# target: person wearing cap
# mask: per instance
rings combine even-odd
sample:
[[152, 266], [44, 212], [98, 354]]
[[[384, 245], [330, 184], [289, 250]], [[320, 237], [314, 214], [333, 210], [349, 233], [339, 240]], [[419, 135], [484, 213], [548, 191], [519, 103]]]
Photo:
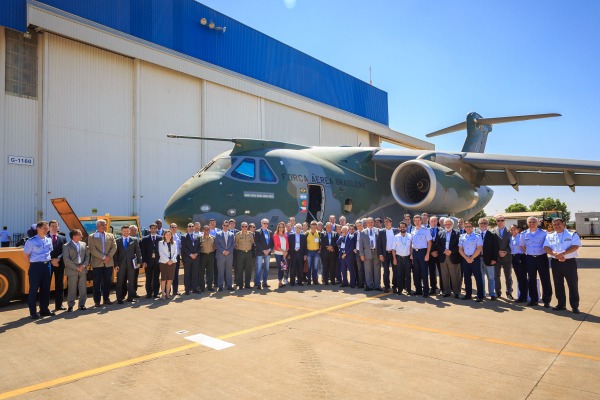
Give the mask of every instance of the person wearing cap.
[[544, 243], [544, 249], [549, 256], [552, 270], [555, 292], [558, 303], [552, 310], [558, 311], [566, 309], [566, 296], [564, 282], [566, 280], [569, 290], [569, 302], [574, 314], [579, 314], [579, 299], [577, 265], [576, 258], [578, 255], [577, 251], [581, 244], [578, 234], [574, 231], [569, 231], [565, 229], [565, 224], [563, 218], [554, 218], [552, 224], [555, 232], [547, 233]]
[[542, 299], [545, 308], [550, 308], [550, 302], [553, 294], [549, 270], [549, 263], [548, 258], [544, 249], [544, 244], [547, 233], [538, 227], [539, 222], [537, 218], [532, 216], [526, 219], [529, 229], [523, 232], [520, 237], [520, 245], [525, 253], [529, 282], [529, 291], [530, 301], [527, 306], [538, 306], [539, 296], [537, 285], [537, 274], [539, 274], [542, 287]]

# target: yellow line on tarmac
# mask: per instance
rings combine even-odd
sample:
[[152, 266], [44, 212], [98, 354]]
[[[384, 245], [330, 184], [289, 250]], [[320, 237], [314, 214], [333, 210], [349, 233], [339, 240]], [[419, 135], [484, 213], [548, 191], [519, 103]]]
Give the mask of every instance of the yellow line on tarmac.
[[[182, 346], [157, 352], [88, 370], [17, 389], [5, 392], [0, 394], [0, 400], [6, 399], [78, 380], [117, 369], [176, 353], [200, 346], [200, 344], [193, 343]], [[250, 328], [244, 329], [227, 334], [216, 337], [222, 340], [254, 332], [276, 326], [308, 318], [314, 316], [345, 308], [376, 298], [387, 295], [384, 292], [373, 296], [367, 297], [318, 310], [311, 311], [306, 313]]]
[[[457, 332], [444, 330], [416, 325], [376, 319], [340, 313], [322, 311], [326, 314], [342, 318], [358, 320], [374, 324], [392, 326], [413, 330], [439, 334], [449, 336], [497, 344], [512, 347], [520, 348], [570, 357], [586, 359], [594, 361], [600, 361], [600, 356], [596, 356], [588, 354], [563, 351], [556, 349], [542, 347], [538, 346], [492, 338], [485, 337]], [[242, 300], [273, 305], [282, 307], [306, 310], [311, 310], [303, 307], [289, 305], [281, 303], [248, 298], [242, 298]]]

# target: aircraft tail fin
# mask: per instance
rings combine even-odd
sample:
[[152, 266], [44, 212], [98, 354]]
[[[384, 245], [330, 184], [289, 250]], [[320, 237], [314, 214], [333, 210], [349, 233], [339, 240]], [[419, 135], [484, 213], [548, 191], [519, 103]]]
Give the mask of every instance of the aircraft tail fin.
[[437, 131], [427, 134], [426, 137], [433, 137], [467, 129], [467, 137], [463, 146], [462, 152], [473, 152], [482, 153], [484, 152], [487, 139], [487, 134], [492, 131], [492, 125], [495, 124], [535, 119], [548, 118], [561, 116], [561, 114], [554, 113], [504, 117], [488, 118], [483, 118], [475, 112], [470, 112], [467, 116], [465, 121]]

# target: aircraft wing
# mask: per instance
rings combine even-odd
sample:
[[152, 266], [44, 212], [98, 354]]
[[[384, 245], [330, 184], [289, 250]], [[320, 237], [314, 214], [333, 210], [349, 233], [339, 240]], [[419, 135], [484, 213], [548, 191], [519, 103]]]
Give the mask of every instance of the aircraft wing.
[[572, 188], [579, 186], [600, 186], [600, 161], [520, 156], [498, 155], [475, 153], [463, 153], [462, 161], [477, 170], [481, 181], [477, 184], [488, 185], [510, 185], [514, 186], [521, 185], [557, 186], [567, 185]]

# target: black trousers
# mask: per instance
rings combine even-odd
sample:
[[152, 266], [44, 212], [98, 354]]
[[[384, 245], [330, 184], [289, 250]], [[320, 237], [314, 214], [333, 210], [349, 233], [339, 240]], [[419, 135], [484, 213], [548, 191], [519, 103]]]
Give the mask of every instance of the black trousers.
[[441, 277], [441, 269], [439, 259], [438, 257], [432, 257], [430, 253], [429, 261], [428, 262], [429, 274], [430, 290], [433, 291], [438, 289], [437, 280], [437, 276], [440, 275], [439, 285], [439, 289], [443, 292], [444, 288], [443, 287], [443, 283]]
[[198, 271], [199, 281], [198, 279], [199, 289], [203, 291], [208, 287], [209, 290], [213, 288], [213, 283], [216, 275], [214, 275], [215, 261], [215, 252], [211, 253], [202, 253], [200, 256], [200, 266]]
[[127, 299], [133, 299], [135, 292], [135, 269], [132, 267], [134, 266], [126, 265], [130, 263], [124, 263], [119, 269], [117, 273], [117, 281], [116, 288], [117, 300], [122, 300], [125, 298], [125, 294], [127, 291]]
[[52, 266], [51, 272], [54, 276], [55, 282], [55, 288], [54, 295], [55, 305], [58, 309], [58, 307], [62, 306], [64, 299], [64, 271], [65, 267], [63, 266], [56, 267]]
[[160, 271], [159, 267], [158, 258], [148, 260], [145, 270], [146, 277], [146, 281], [145, 286], [147, 295], [158, 297], [159, 288], [160, 284]]
[[519, 292], [518, 300], [523, 301], [527, 301], [528, 292], [528, 288], [527, 265], [525, 259], [525, 254], [512, 254], [512, 263], [515, 274], [517, 279], [517, 283]]
[[542, 300], [545, 304], [550, 302], [553, 294], [551, 280], [550, 281], [549, 262], [546, 253], [538, 256], [526, 255], [526, 260], [529, 283], [529, 295], [532, 302], [538, 302], [540, 298], [537, 288], [537, 274], [539, 274], [542, 288]]
[[174, 278], [172, 284], [173, 289], [172, 292], [174, 296], [177, 292], [178, 294], [179, 280], [179, 274], [181, 262], [181, 257], [178, 253], [176, 260], [175, 267], [175, 273]]
[[321, 255], [321, 259], [323, 268], [322, 275], [322, 283], [327, 285], [328, 281], [332, 284], [334, 284], [336, 275], [337, 255], [335, 251], [331, 252], [325, 250]]
[[553, 258], [551, 262], [552, 272], [556, 297], [558, 302], [557, 307], [566, 307], [566, 296], [564, 282], [566, 280], [569, 290], [569, 302], [572, 309], [579, 308], [579, 301], [577, 264], [575, 258], [567, 259], [563, 262], [561, 262]]
[[[302, 279], [304, 266], [304, 260], [303, 256], [299, 253], [295, 253], [291, 255], [288, 267], [289, 267], [289, 282], [291, 286], [295, 285], [297, 278], [298, 283], [302, 283]], [[323, 266], [325, 272], [325, 263]], [[333, 270], [335, 273], [335, 266]], [[322, 279], [325, 281], [325, 278]]]
[[200, 259], [200, 255], [194, 260], [190, 259], [192, 258], [186, 257], [183, 259], [184, 271], [184, 288], [185, 292], [190, 292], [199, 288], [199, 279]]
[[105, 302], [109, 300], [110, 288], [111, 283], [113, 274], [113, 267], [98, 267], [93, 269], [93, 296], [95, 304], [99, 304], [102, 296]]
[[[396, 266], [393, 265], [393, 255], [391, 251], [389, 252], [386, 251], [384, 255], [384, 261], [382, 262], [383, 272], [383, 277], [385, 289], [390, 289], [390, 283], [397, 275]], [[390, 267], [391, 267], [393, 275], [390, 278]], [[394, 287], [396, 282], [391, 282], [394, 283]]]
[[410, 260], [410, 256], [396, 256], [397, 264], [396, 268], [397, 272], [395, 275], [396, 279], [396, 287], [399, 294], [405, 289], [410, 294], [411, 286], [411, 275], [410, 271], [411, 265]]

